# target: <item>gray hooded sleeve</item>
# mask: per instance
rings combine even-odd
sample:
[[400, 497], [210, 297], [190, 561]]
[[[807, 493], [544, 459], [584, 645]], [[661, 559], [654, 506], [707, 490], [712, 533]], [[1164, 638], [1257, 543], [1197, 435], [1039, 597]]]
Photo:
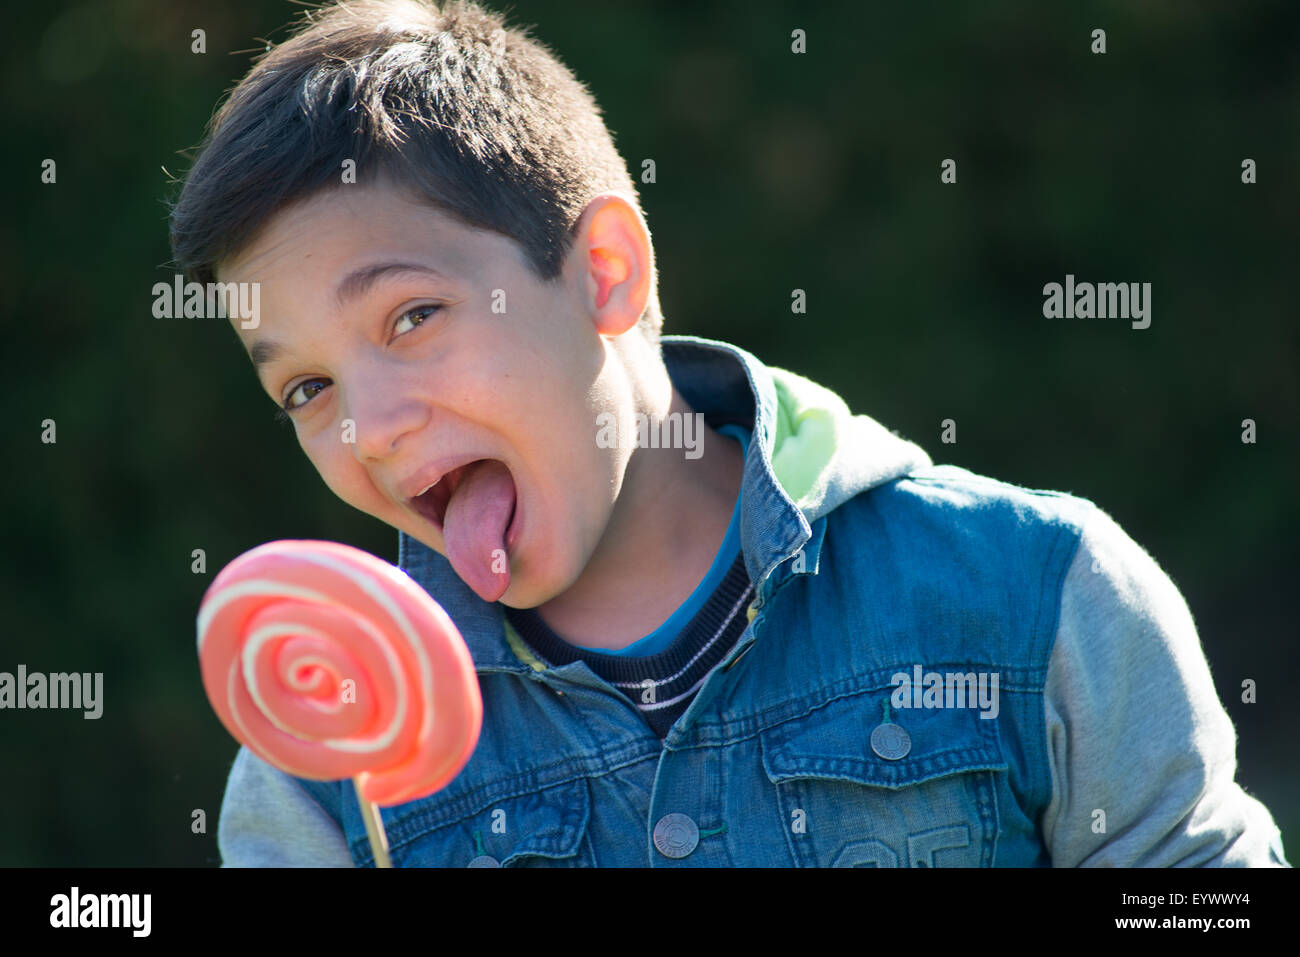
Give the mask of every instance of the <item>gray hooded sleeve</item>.
[[1053, 796], [1040, 824], [1054, 866], [1170, 867], [1215, 866], [1287, 866], [1278, 829], [1266, 807], [1236, 784], [1236, 730], [1219, 700], [1189, 609], [1178, 590], [1153, 559], [1099, 508], [1090, 517], [1063, 587], [1058, 632], [1048, 671], [1043, 707]]
[[218, 826], [218, 846], [224, 867], [354, 867], [342, 832], [336, 822], [293, 778], [263, 761], [241, 745], [228, 779]]

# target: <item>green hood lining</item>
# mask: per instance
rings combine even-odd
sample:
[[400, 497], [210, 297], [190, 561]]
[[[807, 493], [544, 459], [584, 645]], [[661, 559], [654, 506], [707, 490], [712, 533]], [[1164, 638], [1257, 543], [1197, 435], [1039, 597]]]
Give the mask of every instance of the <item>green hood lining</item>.
[[829, 466], [851, 414], [842, 399], [828, 389], [787, 370], [768, 367], [775, 387], [777, 403], [776, 425], [773, 446], [769, 451], [775, 477], [795, 504], [802, 507], [805, 499]]

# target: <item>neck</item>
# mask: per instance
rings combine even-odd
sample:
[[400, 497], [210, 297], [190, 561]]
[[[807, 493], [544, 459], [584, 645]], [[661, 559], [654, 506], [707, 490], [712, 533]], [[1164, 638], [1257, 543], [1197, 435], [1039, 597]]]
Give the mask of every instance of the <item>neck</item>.
[[671, 431], [674, 436], [686, 435], [690, 440], [688, 448], [637, 447], [630, 457], [618, 499], [604, 535], [580, 577], [564, 592], [536, 609], [548, 626], [575, 645], [615, 651], [645, 636], [669, 618], [706, 575], [724, 539], [740, 488], [744, 462], [740, 444], [702, 424], [695, 430], [695, 413], [672, 385], [667, 413], [646, 413], [650, 433], [662, 437], [670, 433], [662, 424], [677, 415], [684, 432]]

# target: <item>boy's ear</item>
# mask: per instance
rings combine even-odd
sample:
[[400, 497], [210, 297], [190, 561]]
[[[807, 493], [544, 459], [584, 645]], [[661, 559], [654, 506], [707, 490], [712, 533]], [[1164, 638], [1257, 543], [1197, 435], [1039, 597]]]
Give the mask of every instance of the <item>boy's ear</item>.
[[653, 269], [653, 255], [648, 228], [637, 209], [619, 193], [601, 193], [588, 203], [578, 221], [575, 240], [571, 255], [585, 285], [587, 305], [599, 335], [621, 335], [636, 325], [646, 307], [650, 294]]

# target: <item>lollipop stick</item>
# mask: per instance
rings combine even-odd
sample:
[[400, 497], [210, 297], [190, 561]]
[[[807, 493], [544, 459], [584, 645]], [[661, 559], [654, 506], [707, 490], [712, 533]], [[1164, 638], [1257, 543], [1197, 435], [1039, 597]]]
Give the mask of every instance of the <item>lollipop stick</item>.
[[369, 841], [375, 857], [375, 864], [377, 868], [391, 868], [392, 866], [388, 851], [388, 842], [386, 834], [378, 808], [362, 796], [357, 779], [353, 778], [353, 782]]

